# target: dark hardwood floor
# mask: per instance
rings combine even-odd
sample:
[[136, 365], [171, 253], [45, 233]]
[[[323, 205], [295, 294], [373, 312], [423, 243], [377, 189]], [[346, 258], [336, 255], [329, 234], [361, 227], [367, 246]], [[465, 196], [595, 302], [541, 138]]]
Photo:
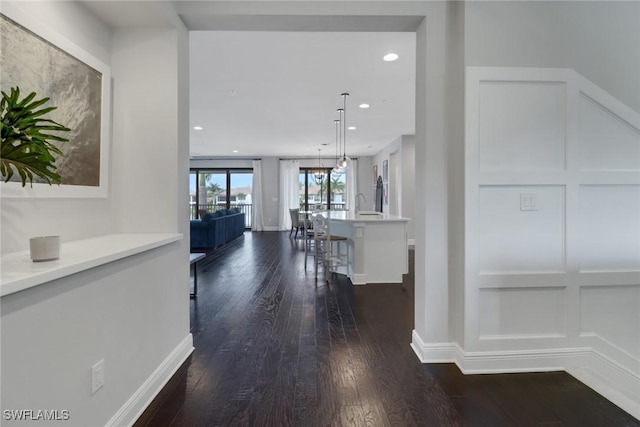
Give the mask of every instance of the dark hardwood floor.
[[565, 373], [513, 374], [463, 376], [454, 364], [421, 364], [409, 346], [413, 324], [413, 276], [408, 274], [403, 284], [381, 284], [353, 287], [345, 277], [338, 274], [330, 284], [315, 280], [312, 265], [305, 272], [303, 248], [299, 241], [290, 240], [286, 232], [247, 233], [241, 238], [211, 254], [199, 264], [198, 298], [191, 301], [191, 322], [195, 351], [137, 422], [136, 426], [538, 426], [574, 426], [585, 427], [640, 426], [640, 422]]

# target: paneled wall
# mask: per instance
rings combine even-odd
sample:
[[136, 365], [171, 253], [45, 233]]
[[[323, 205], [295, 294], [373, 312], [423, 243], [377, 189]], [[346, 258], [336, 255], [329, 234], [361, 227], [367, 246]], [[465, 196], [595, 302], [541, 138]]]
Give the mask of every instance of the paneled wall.
[[465, 340], [460, 361], [467, 371], [574, 369], [587, 370], [613, 381], [619, 390], [636, 400], [640, 389], [640, 120], [639, 115], [574, 71], [565, 69], [467, 67], [466, 80], [466, 279]]

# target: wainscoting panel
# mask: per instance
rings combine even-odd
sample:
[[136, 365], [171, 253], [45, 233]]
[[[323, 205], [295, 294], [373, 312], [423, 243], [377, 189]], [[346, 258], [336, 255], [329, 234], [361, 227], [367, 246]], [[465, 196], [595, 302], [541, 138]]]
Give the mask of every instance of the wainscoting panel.
[[580, 294], [580, 332], [582, 337], [596, 336], [622, 351], [632, 355], [640, 355], [640, 284], [625, 286], [603, 286], [581, 287]]
[[640, 270], [640, 185], [582, 185], [580, 189], [579, 233], [580, 241], [577, 250], [580, 255], [580, 270]]
[[508, 338], [554, 338], [566, 335], [566, 324], [564, 308], [564, 288], [521, 288], [481, 289], [479, 301], [482, 308], [479, 331], [481, 340]]
[[[464, 342], [452, 344], [450, 354], [467, 372], [488, 372], [557, 369], [583, 373], [595, 390], [619, 389], [621, 405], [628, 399], [640, 406], [640, 115], [571, 69], [467, 67], [465, 93], [465, 270]], [[422, 342], [423, 356], [427, 361], [432, 348], [439, 349], [434, 355], [443, 356], [442, 348]]]
[[565, 89], [563, 83], [545, 82], [524, 82], [493, 81], [480, 83], [479, 92], [480, 117], [479, 130], [479, 163], [481, 171], [504, 170], [541, 170], [564, 169], [565, 113]]
[[580, 163], [582, 170], [611, 171], [640, 171], [640, 130], [632, 125], [610, 110], [583, 93], [580, 93], [579, 122], [581, 149]]
[[[507, 271], [564, 270], [564, 186], [479, 186], [479, 244], [482, 249], [480, 253], [480, 271]], [[529, 198], [529, 204], [535, 204], [535, 208], [525, 208], [526, 198]]]

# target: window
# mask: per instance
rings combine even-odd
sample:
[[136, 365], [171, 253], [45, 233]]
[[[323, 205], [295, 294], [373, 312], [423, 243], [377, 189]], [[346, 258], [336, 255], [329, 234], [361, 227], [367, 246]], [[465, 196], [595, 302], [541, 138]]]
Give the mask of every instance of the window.
[[337, 175], [331, 175], [331, 168], [325, 168], [325, 174], [323, 178], [319, 180], [315, 177], [314, 172], [318, 168], [300, 168], [299, 180], [300, 190], [300, 207], [304, 210], [311, 210], [315, 209], [322, 210], [341, 210], [345, 208], [346, 200], [345, 194], [346, 188], [346, 181], [345, 174]]
[[245, 213], [245, 228], [251, 228], [252, 206], [252, 189], [253, 173], [252, 169], [191, 169], [190, 174], [190, 219], [200, 218], [202, 212], [214, 212], [218, 210], [236, 208]]

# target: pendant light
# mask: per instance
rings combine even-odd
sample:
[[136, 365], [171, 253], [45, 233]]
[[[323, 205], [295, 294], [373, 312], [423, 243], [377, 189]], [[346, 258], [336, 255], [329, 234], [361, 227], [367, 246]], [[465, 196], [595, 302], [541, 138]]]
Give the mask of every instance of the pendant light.
[[344, 171], [348, 170], [352, 166], [352, 161], [346, 154], [347, 125], [346, 108], [347, 98], [349, 95], [349, 93], [342, 93], [341, 95], [343, 98], [343, 114], [344, 116], [342, 121], [343, 133], [343, 142], [344, 140], [343, 149], [343, 155], [338, 164], [338, 168]]
[[[341, 125], [340, 127], [342, 116], [342, 109], [338, 109], [337, 111], [339, 114], [339, 119], [334, 120], [336, 127], [336, 161], [335, 159], [336, 164], [332, 170], [332, 175], [339, 176], [343, 174], [344, 170], [339, 167], [339, 159], [340, 161], [339, 155], [342, 148], [341, 141], [342, 137], [341, 132]], [[340, 145], [338, 144], [340, 140]]]
[[318, 149], [318, 167], [314, 172], [314, 176], [316, 183], [316, 184], [321, 185], [325, 175], [325, 171], [323, 166], [320, 160], [320, 153], [321, 149]]

